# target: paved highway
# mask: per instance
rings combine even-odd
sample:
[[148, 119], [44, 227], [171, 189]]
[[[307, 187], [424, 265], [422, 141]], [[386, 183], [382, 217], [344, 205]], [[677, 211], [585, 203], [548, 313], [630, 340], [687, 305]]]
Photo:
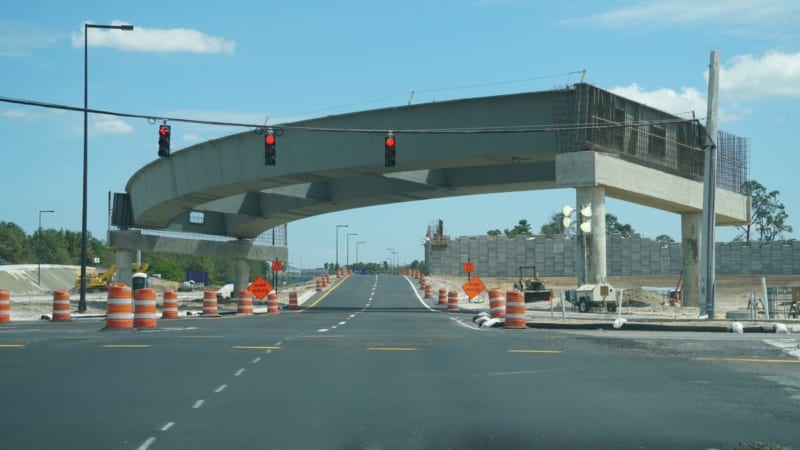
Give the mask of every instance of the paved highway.
[[324, 449], [613, 448], [800, 448], [800, 361], [779, 348], [798, 344], [796, 338], [745, 334], [675, 333], [478, 329], [471, 323], [471, 315], [432, 311], [419, 300], [410, 281], [398, 276], [353, 276], [311, 300], [316, 305], [304, 311], [252, 317], [191, 318], [159, 322], [159, 328], [151, 331], [100, 331], [104, 322], [84, 320], [62, 323], [13, 323], [0, 326], [0, 424], [4, 449]]

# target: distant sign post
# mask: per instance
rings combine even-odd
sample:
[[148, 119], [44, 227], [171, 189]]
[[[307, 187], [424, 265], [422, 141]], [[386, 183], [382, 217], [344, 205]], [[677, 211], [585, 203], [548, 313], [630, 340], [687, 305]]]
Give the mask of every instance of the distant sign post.
[[273, 289], [272, 285], [262, 277], [258, 277], [248, 286], [247, 290], [251, 292], [254, 296], [260, 300], [263, 300]]
[[272, 268], [273, 278], [273, 285], [274, 283], [276, 293], [278, 292], [278, 288], [277, 273], [283, 271], [282, 263], [280, 260], [276, 259], [277, 260], [272, 261], [271, 270]]
[[474, 263], [472, 262], [468, 259], [468, 261], [464, 262], [463, 263], [463, 272], [467, 273], [468, 277], [468, 282], [471, 278], [471, 275], [474, 271]]
[[470, 301], [477, 296], [486, 289], [485, 285], [482, 282], [479, 277], [475, 277], [467, 282], [462, 287], [464, 291], [467, 295]]

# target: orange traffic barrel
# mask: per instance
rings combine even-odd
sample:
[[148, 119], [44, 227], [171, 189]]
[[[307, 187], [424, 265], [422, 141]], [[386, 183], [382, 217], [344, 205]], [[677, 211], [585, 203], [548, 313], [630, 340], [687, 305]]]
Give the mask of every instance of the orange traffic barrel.
[[316, 281], [315, 289], [318, 293], [319, 292], [323, 290], [323, 282], [321, 278], [317, 278]]
[[178, 318], [178, 297], [176, 291], [168, 290], [163, 293], [162, 319]]
[[270, 292], [268, 295], [267, 306], [267, 314], [280, 314], [279, 307], [278, 294], [274, 292]]
[[62, 289], [54, 292], [52, 319], [54, 321], [68, 321], [71, 319], [70, 310], [70, 296], [68, 290]]
[[291, 310], [296, 310], [299, 308], [298, 305], [298, 301], [297, 292], [293, 291], [289, 293], [289, 300], [288, 309]]
[[5, 289], [0, 289], [0, 323], [5, 323], [10, 321], [10, 298], [9, 291]]
[[253, 315], [253, 295], [250, 291], [246, 290], [240, 290], [239, 293], [237, 307], [237, 314], [242, 315]]
[[490, 289], [489, 293], [490, 305], [490, 313], [492, 318], [501, 318], [506, 316], [506, 301], [504, 291], [500, 289]]
[[524, 300], [524, 295], [522, 292], [515, 290], [507, 291], [506, 297], [507, 301], [506, 308], [506, 312], [504, 328], [526, 328], [526, 320], [525, 316], [526, 308]]
[[133, 326], [138, 329], [147, 328], [156, 328], [157, 321], [156, 300], [156, 295], [155, 290], [148, 288], [141, 288], [134, 291], [134, 313]]
[[131, 288], [124, 284], [114, 284], [109, 287], [107, 298], [107, 314], [106, 329], [128, 329], [133, 327], [132, 296]]
[[213, 290], [204, 290], [203, 307], [203, 316], [218, 316], [218, 304], [216, 292]]
[[449, 290], [448, 296], [447, 311], [459, 311], [458, 294], [457, 290]]
[[446, 305], [447, 303], [448, 294], [448, 290], [445, 288], [440, 288], [438, 292], [438, 300], [437, 305]]
[[424, 298], [427, 299], [432, 299], [433, 297], [433, 290], [431, 285], [430, 284], [426, 284], [424, 291]]

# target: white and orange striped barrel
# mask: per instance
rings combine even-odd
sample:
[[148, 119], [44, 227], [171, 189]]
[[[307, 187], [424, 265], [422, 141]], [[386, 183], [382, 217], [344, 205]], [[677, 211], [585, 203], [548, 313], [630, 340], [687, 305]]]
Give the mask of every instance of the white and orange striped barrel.
[[130, 287], [124, 284], [119, 283], [109, 286], [107, 297], [107, 302], [106, 329], [129, 329], [133, 327], [132, 292]]
[[163, 293], [162, 314], [162, 319], [178, 318], [178, 297], [176, 291], [168, 290]]
[[273, 291], [268, 294], [267, 305], [267, 314], [279, 314], [280, 312], [279, 307], [278, 294]]
[[253, 294], [249, 291], [244, 289], [239, 291], [237, 306], [237, 315], [253, 315]]
[[289, 293], [289, 298], [288, 309], [291, 310], [299, 310], [297, 292], [293, 291]]
[[455, 290], [450, 290], [448, 293], [447, 311], [451, 312], [455, 311], [459, 311], [458, 292]]
[[317, 278], [315, 284], [315, 288], [316, 292], [319, 292], [323, 290], [323, 282], [322, 278]]
[[329, 274], [324, 274], [323, 277], [323, 287], [327, 287], [331, 283]]
[[156, 291], [150, 288], [141, 288], [134, 291], [134, 311], [133, 326], [138, 329], [156, 328], [157, 322]]
[[5, 323], [10, 321], [10, 298], [9, 291], [5, 289], [0, 289], [0, 323]]
[[501, 318], [506, 316], [506, 300], [505, 295], [503, 290], [495, 288], [489, 290], [490, 309], [490, 316], [493, 318]]
[[70, 296], [68, 290], [62, 289], [54, 292], [52, 319], [54, 321], [71, 321], [70, 306]]
[[446, 305], [447, 303], [448, 294], [448, 290], [445, 288], [440, 288], [438, 292], [438, 300], [437, 305]]
[[526, 308], [524, 300], [524, 295], [522, 292], [515, 290], [507, 291], [506, 298], [506, 312], [504, 328], [526, 328], [526, 317], [525, 319]]
[[431, 285], [430, 284], [426, 284], [425, 286], [424, 293], [424, 298], [427, 299], [433, 299], [433, 289]]
[[218, 316], [218, 304], [216, 292], [213, 290], [204, 290], [203, 307], [203, 316]]

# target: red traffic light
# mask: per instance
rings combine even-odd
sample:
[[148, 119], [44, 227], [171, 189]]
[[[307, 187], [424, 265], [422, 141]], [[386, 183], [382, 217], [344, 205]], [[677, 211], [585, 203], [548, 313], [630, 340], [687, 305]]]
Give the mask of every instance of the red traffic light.
[[161, 136], [165, 136], [169, 135], [170, 131], [170, 126], [166, 125], [160, 125], [159, 128], [159, 133]]
[[274, 134], [270, 133], [269, 133], [265, 135], [265, 144], [268, 145], [275, 145], [276, 141], [276, 138]]
[[394, 148], [396, 143], [396, 140], [394, 136], [386, 136], [385, 139], [385, 146], [390, 148]]

